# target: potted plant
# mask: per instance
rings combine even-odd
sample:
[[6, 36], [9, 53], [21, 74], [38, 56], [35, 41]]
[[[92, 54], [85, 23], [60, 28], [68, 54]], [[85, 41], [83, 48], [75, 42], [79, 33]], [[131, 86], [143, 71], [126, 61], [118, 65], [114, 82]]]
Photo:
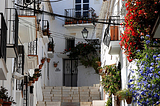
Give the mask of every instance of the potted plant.
[[126, 100], [127, 104], [131, 104], [132, 100], [132, 92], [129, 91], [129, 89], [125, 89], [117, 91], [117, 93], [116, 93], [120, 101], [121, 100]]
[[47, 62], [49, 63], [50, 62], [50, 58], [47, 58]]
[[41, 61], [42, 64], [44, 64], [45, 60], [45, 58], [42, 58]]
[[34, 70], [36, 75], [38, 73], [42, 71], [38, 68], [37, 68]]
[[42, 69], [43, 64], [40, 64], [39, 67], [39, 69]]
[[103, 69], [102, 67], [98, 67], [97, 69], [99, 70], [99, 74], [102, 73]]
[[16, 102], [14, 102], [13, 97], [10, 96], [6, 98], [3, 102], [3, 106], [11, 106], [12, 102], [14, 104], [16, 104]]
[[111, 94], [115, 95], [118, 90], [119, 92], [119, 90], [121, 86], [121, 77], [120, 70], [114, 65], [109, 66], [111, 65], [107, 66], [108, 68], [108, 72], [105, 77], [104, 75], [102, 78], [101, 84], [104, 86], [104, 90], [108, 93], [109, 93], [109, 96], [113, 95]]
[[55, 46], [53, 42], [51, 40], [48, 44], [48, 51], [53, 51], [54, 53], [54, 46]]
[[11, 106], [12, 102], [14, 104], [16, 104], [16, 102], [14, 102], [13, 97], [9, 96], [8, 95], [8, 91], [7, 93], [8, 90], [2, 86], [1, 85], [0, 93], [0, 97], [1, 101], [0, 101], [2, 105], [3, 103], [3, 106]]

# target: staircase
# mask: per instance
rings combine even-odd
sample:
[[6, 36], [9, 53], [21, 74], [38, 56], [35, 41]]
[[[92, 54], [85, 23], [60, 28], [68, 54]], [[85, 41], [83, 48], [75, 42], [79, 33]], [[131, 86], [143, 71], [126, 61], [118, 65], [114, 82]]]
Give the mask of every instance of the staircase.
[[[37, 106], [92, 106], [92, 101], [94, 100], [98, 100], [102, 99], [100, 97], [99, 84], [94, 84], [94, 86], [90, 86], [76, 87], [46, 87], [42, 90], [43, 92], [43, 101], [38, 101], [38, 102]], [[101, 106], [105, 106], [103, 105], [98, 105]]]

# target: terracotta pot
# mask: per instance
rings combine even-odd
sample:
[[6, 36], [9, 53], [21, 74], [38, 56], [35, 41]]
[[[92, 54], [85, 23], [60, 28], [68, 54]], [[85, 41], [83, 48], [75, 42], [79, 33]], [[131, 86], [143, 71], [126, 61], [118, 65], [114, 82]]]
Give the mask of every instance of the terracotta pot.
[[99, 67], [101, 66], [101, 62], [99, 60], [97, 63]]
[[4, 101], [3, 104], [3, 106], [11, 106], [11, 104], [13, 103], [9, 102]]
[[57, 67], [57, 63], [54, 63], [54, 67]]
[[44, 57], [41, 61], [42, 65], [43, 63], [44, 65], [45, 59]]
[[40, 64], [39, 67], [39, 69], [42, 69], [43, 64]]
[[38, 81], [38, 77], [39, 78], [38, 76], [35, 80], [36, 81]]
[[81, 24], [82, 22], [82, 20], [79, 20], [78, 23]]
[[3, 102], [3, 99], [0, 99], [0, 106], [2, 106]]
[[50, 62], [50, 58], [47, 58], [47, 62], [49, 63]]
[[126, 100], [127, 104], [131, 104], [132, 102], [132, 97], [130, 97], [126, 98]]
[[99, 69], [99, 73], [102, 73], [103, 69]]

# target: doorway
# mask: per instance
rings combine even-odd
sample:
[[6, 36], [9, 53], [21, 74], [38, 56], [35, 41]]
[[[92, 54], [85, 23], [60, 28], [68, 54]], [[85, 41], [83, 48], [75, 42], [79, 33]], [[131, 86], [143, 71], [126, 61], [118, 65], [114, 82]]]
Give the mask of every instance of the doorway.
[[63, 69], [64, 67], [63, 71], [64, 69], [63, 74], [63, 86], [72, 87], [77, 87], [77, 81], [78, 67], [77, 69], [78, 64], [78, 60], [72, 59], [64, 59], [63, 63], [64, 61], [64, 65]]

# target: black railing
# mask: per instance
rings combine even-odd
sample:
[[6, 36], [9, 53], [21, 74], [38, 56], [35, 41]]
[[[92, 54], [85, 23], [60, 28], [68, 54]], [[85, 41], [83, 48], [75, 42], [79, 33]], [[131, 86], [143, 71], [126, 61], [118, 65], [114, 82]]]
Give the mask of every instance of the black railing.
[[90, 7], [88, 10], [84, 10], [82, 7], [81, 10], [71, 9], [65, 9], [65, 16], [72, 17], [76, 18], [77, 19], [79, 20], [71, 19], [67, 18], [65, 21], [65, 24], [76, 24], [87, 23], [91, 23], [91, 22], [94, 18], [94, 21], [97, 17], [95, 13], [94, 12], [95, 10], [94, 9]]
[[0, 29], [0, 58], [3, 58], [6, 62], [6, 50], [7, 36], [7, 26], [4, 18], [3, 13], [0, 13], [1, 17], [0, 15], [1, 20], [0, 21], [1, 21], [0, 24], [1, 22]]
[[48, 50], [49, 51], [53, 51], [54, 53], [54, 42], [52, 37], [49, 37]]
[[23, 45], [19, 45], [18, 48], [18, 72], [23, 75], [24, 75], [24, 46]]
[[8, 44], [13, 44], [16, 49], [18, 49], [18, 32], [19, 20], [17, 10], [13, 8], [6, 8], [9, 9], [9, 15], [10, 13], [9, 22], [9, 29], [8, 27], [9, 31], [9, 37], [7, 43]]
[[18, 11], [18, 15], [23, 16], [35, 16], [35, 11], [34, 10], [26, 9], [18, 9], [20, 10], [16, 10]]
[[37, 37], [36, 40], [32, 41], [33, 42], [28, 43], [28, 55], [37, 55]]
[[44, 36], [48, 36], [49, 37], [50, 36], [49, 29], [49, 24], [48, 20], [43, 20], [42, 23], [42, 28], [43, 34]]

